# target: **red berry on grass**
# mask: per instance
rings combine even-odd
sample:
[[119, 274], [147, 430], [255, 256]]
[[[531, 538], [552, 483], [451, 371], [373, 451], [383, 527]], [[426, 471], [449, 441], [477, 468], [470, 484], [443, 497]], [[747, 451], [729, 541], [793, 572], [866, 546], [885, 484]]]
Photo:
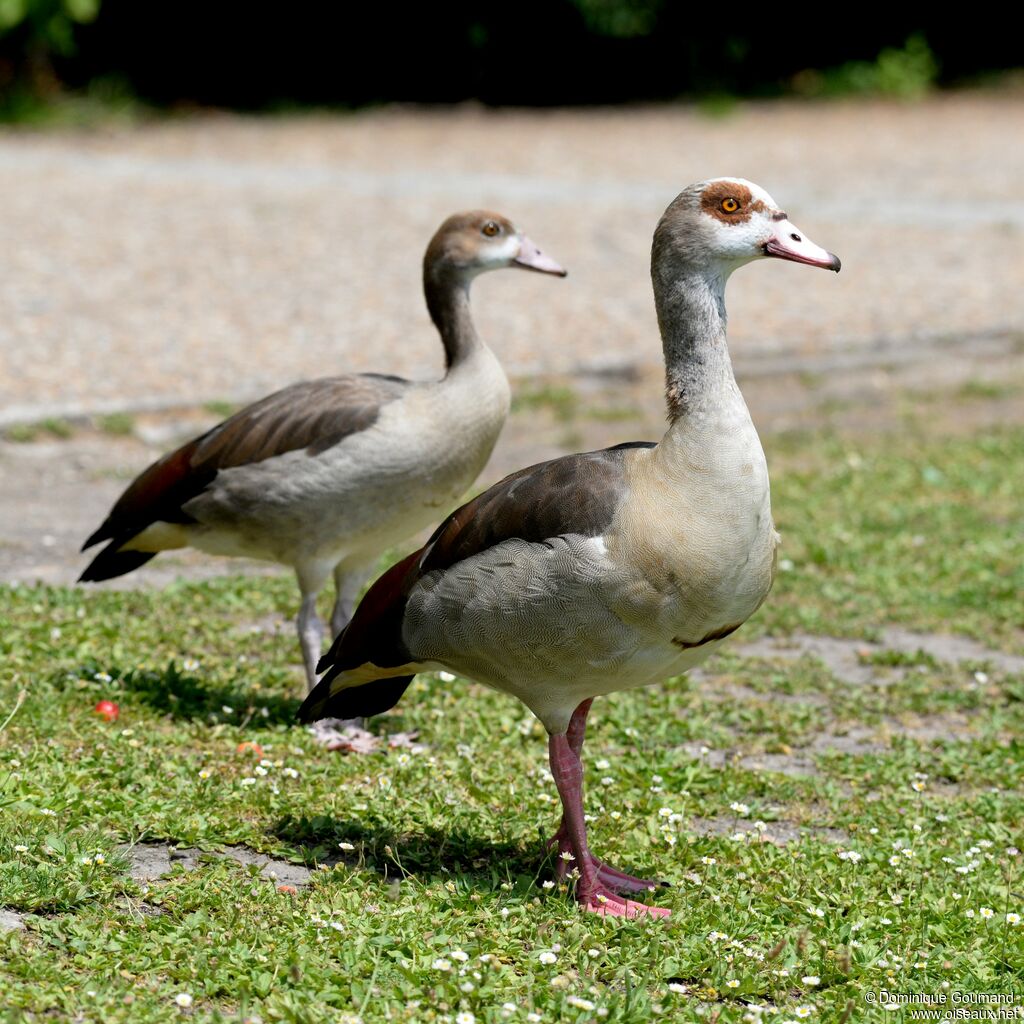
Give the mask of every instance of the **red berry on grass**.
[[108, 700], [101, 700], [94, 707], [94, 713], [108, 722], [113, 722], [117, 720], [120, 712], [118, 703]]

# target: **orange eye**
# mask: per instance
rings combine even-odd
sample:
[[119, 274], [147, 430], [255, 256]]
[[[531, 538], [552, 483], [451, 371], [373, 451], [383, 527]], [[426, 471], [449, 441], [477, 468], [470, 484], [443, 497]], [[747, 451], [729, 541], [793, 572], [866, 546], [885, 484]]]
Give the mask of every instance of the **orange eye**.
[[484, 235], [488, 237], [493, 237], [499, 234], [501, 229], [497, 223], [493, 221], [488, 221], [483, 226], [481, 230]]
[[731, 197], [728, 197], [721, 201], [721, 209], [727, 213], [735, 213], [739, 208], [739, 204], [737, 200]]

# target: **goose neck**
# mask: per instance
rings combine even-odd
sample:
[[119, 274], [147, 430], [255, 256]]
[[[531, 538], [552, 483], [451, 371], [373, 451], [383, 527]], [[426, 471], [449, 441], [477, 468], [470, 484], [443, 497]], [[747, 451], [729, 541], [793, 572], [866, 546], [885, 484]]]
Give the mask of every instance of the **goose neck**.
[[666, 366], [666, 396], [669, 418], [672, 422], [707, 410], [722, 398], [723, 392], [735, 391], [735, 382], [726, 340], [726, 313], [724, 295], [727, 274], [713, 268], [681, 274], [661, 273], [656, 267], [653, 274], [656, 307]]
[[442, 267], [432, 267], [428, 265], [424, 269], [424, 290], [429, 314], [441, 337], [446, 359], [446, 370], [450, 371], [466, 360], [482, 346], [471, 315], [469, 291], [471, 278]]

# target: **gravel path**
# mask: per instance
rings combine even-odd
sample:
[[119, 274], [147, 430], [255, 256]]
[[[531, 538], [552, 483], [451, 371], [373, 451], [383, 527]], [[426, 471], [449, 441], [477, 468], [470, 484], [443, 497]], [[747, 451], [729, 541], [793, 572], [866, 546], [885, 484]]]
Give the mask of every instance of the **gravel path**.
[[253, 397], [295, 379], [346, 369], [387, 369], [417, 376], [437, 372], [440, 354], [419, 295], [419, 262], [425, 241], [451, 210], [486, 204], [510, 215], [572, 273], [566, 283], [524, 274], [489, 275], [475, 287], [481, 329], [513, 373], [580, 374], [613, 365], [649, 369], [661, 360], [646, 269], [649, 240], [656, 218], [681, 185], [722, 172], [741, 174], [767, 186], [811, 237], [842, 256], [840, 278], [780, 265], [745, 273], [730, 287], [731, 341], [738, 358], [900, 353], [929, 339], [960, 335], [983, 338], [1023, 332], [1024, 134], [1019, 133], [1024, 97], [973, 94], [937, 98], [922, 104], [747, 104], [727, 119], [710, 119], [685, 106], [582, 112], [383, 111], [352, 116], [248, 119], [214, 116], [161, 123], [116, 134], [6, 132], [0, 135], [0, 226], [5, 264], [0, 278], [0, 425], [52, 415]]

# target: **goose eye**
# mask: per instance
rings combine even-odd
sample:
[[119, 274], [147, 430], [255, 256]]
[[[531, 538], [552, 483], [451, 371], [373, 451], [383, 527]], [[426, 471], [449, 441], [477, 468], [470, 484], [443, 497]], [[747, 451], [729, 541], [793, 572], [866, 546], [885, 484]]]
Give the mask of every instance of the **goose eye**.
[[739, 208], [739, 204], [737, 200], [731, 197], [722, 200], [721, 205], [722, 210], [727, 213], [735, 213]]
[[488, 237], [493, 237], [499, 234], [501, 229], [497, 223], [493, 221], [489, 221], [484, 224], [481, 230], [484, 235]]

